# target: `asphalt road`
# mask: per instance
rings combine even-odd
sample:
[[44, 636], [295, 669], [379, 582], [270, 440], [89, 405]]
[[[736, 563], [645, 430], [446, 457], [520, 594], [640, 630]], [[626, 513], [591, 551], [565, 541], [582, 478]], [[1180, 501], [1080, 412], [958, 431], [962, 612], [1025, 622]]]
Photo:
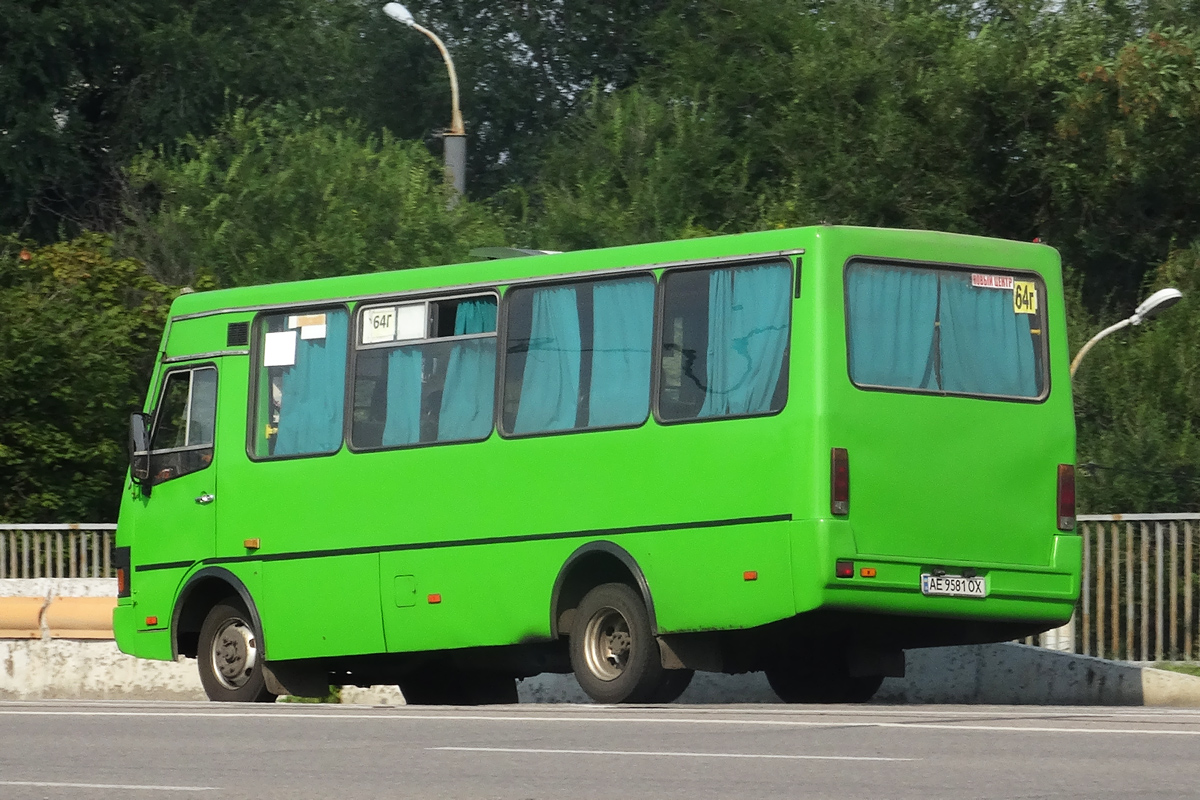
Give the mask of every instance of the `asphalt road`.
[[91, 702], [0, 703], [0, 799], [270, 798], [354, 800], [361, 798], [556, 798], [618, 800], [633, 798], [1089, 798], [1190, 798], [1200, 796], [1200, 710], [1105, 709], [1092, 707], [872, 706], [797, 707], [776, 705], [619, 707], [534, 705], [470, 708]]

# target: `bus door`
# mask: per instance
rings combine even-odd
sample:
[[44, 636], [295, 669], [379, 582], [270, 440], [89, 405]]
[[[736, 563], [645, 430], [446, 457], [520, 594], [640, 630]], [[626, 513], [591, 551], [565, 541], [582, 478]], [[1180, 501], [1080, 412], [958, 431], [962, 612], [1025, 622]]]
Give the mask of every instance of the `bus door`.
[[174, 590], [186, 570], [197, 561], [214, 555], [215, 540], [216, 466], [214, 462], [214, 432], [217, 406], [218, 370], [214, 363], [181, 366], [166, 373], [152, 415], [148, 477], [144, 478], [141, 507], [137, 515], [133, 556], [138, 567], [131, 588], [148, 602], [164, 603], [164, 608], [147, 608], [137, 616], [145, 628], [163, 627], [169, 623]]

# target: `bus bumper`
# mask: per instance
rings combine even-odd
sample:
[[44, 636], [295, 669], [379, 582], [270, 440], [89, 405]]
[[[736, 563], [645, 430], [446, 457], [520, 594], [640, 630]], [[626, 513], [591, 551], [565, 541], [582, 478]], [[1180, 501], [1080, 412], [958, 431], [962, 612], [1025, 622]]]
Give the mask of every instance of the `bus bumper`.
[[[797, 612], [823, 610], [956, 620], [972, 623], [989, 622], [1023, 624], [1026, 628], [1044, 630], [1064, 624], [1072, 615], [1080, 592], [1081, 538], [1074, 533], [1054, 533], [1051, 560], [1046, 566], [983, 563], [918, 557], [879, 556], [856, 551], [851, 525], [843, 520], [814, 520], [799, 522], [793, 540], [793, 551]], [[953, 576], [969, 569], [987, 581], [986, 597], [928, 596], [921, 592], [921, 576], [935, 565]], [[836, 568], [838, 561], [853, 563], [849, 577], [837, 577]]]

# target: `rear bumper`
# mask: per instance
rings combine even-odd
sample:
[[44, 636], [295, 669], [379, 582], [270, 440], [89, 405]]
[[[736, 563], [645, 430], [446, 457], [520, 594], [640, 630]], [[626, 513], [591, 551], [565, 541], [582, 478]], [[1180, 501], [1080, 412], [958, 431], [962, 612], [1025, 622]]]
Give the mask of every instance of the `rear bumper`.
[[[1071, 617], [1080, 592], [1081, 543], [1079, 535], [1054, 533], [1051, 562], [1045, 566], [998, 564], [939, 559], [880, 556], [856, 552], [850, 523], [839, 520], [815, 520], [798, 523], [793, 542], [797, 612], [821, 610], [962, 621], [966, 625], [976, 626], [980, 623], [1012, 623], [1028, 631], [1049, 629], [1065, 623]], [[951, 575], [969, 567], [988, 581], [988, 596], [984, 598], [925, 596], [920, 591], [920, 575], [935, 566], [943, 568]], [[835, 564], [838, 559], [854, 560], [853, 578], [835, 578]], [[862, 577], [862, 568], [874, 569], [874, 577]]]

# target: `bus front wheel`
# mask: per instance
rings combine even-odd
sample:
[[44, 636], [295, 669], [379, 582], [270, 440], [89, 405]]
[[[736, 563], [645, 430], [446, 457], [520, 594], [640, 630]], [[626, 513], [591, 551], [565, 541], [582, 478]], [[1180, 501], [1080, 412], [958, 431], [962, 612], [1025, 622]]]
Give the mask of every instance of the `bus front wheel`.
[[249, 613], [235, 601], [224, 601], [214, 606], [205, 619], [199, 635], [198, 663], [201, 682], [210, 700], [229, 702], [273, 702], [277, 696], [267, 690], [258, 633], [255, 629]]
[[658, 645], [653, 635], [647, 611], [640, 595], [633, 588], [621, 583], [607, 583], [596, 587], [585, 595], [577, 608], [569, 637], [569, 651], [572, 668], [581, 687], [588, 696], [600, 703], [630, 703], [655, 702], [665, 680]]

